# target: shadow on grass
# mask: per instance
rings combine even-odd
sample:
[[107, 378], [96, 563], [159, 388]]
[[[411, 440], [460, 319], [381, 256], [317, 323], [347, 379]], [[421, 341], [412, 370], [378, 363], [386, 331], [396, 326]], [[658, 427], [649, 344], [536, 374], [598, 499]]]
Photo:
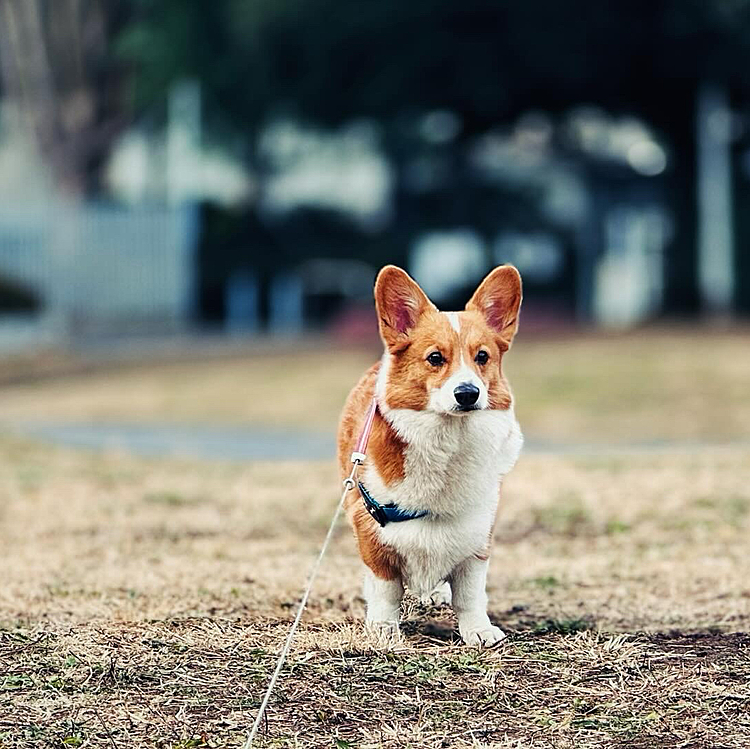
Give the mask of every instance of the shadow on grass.
[[[406, 615], [401, 625], [402, 634], [413, 644], [418, 644], [422, 639], [434, 645], [456, 645], [462, 643], [452, 608], [448, 605], [432, 605], [411, 601], [407, 608]], [[500, 615], [489, 612], [492, 623], [504, 630], [511, 640], [520, 636], [525, 638], [552, 634], [566, 636], [596, 629], [596, 622], [592, 617], [564, 618], [535, 617], [529, 614], [525, 607], [516, 607]]]

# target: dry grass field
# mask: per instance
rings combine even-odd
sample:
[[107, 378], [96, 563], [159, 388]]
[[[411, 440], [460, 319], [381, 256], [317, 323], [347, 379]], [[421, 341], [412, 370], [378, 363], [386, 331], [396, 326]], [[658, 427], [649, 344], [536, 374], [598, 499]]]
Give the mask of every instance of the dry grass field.
[[[603, 446], [596, 453], [526, 454], [506, 483], [489, 576], [490, 616], [511, 635], [502, 647], [481, 652], [459, 645], [450, 610], [406, 601], [403, 644], [386, 650], [363, 635], [359, 560], [345, 523], [337, 530], [258, 745], [265, 747], [554, 747], [737, 747], [750, 747], [750, 434], [750, 339], [743, 333], [710, 334], [675, 331], [603, 338], [519, 341], [508, 365], [526, 432], [536, 439]], [[340, 490], [333, 460], [313, 463], [246, 463], [134, 457], [121, 453], [91, 453], [32, 443], [6, 430], [0, 445], [0, 747], [239, 747], [253, 718]], [[9, 424], [33, 419], [282, 424], [330, 429], [348, 387], [372, 356], [367, 353], [284, 354], [134, 366], [0, 387], [0, 418]], [[629, 444], [680, 440], [668, 450], [630, 450]], [[256, 396], [270, 379], [281, 391], [277, 400]]]
[[[583, 443], [635, 441], [644, 442], [672, 439], [722, 441], [750, 437], [750, 329], [711, 334], [687, 327], [670, 330], [606, 336], [520, 337], [507, 360], [507, 370], [517, 398], [519, 418], [527, 436], [566, 443], [572, 438]], [[41, 420], [267, 424], [334, 429], [342, 403], [353, 383], [380, 356], [380, 350], [341, 350], [317, 341], [251, 356], [101, 367], [77, 376], [75, 361], [64, 362], [57, 370], [74, 373], [51, 378], [57, 368], [46, 360], [0, 364], [0, 380], [15, 384], [0, 388], [0, 421]], [[29, 371], [42, 375], [23, 385], [23, 374]]]

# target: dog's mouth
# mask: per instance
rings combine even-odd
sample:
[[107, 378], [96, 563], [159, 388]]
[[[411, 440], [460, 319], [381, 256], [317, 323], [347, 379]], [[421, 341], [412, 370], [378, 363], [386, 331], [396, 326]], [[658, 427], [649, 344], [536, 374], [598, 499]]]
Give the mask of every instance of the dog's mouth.
[[452, 408], [450, 412], [457, 413], [467, 413], [475, 411], [479, 411], [483, 409], [478, 405], [474, 404], [474, 405], [465, 406], [457, 405]]

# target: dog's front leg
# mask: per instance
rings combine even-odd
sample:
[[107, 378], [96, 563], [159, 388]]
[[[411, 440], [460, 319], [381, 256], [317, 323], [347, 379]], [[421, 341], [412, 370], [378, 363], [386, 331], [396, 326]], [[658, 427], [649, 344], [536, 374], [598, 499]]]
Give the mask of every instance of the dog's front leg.
[[400, 604], [404, 593], [404, 588], [400, 578], [385, 580], [375, 575], [368, 567], [365, 572], [364, 589], [364, 596], [366, 603], [366, 623], [368, 628], [378, 634], [399, 637]]
[[472, 556], [461, 563], [455, 568], [450, 578], [453, 608], [458, 620], [460, 634], [466, 644], [476, 646], [492, 646], [506, 637], [501, 629], [491, 624], [487, 612], [486, 581], [488, 562]]

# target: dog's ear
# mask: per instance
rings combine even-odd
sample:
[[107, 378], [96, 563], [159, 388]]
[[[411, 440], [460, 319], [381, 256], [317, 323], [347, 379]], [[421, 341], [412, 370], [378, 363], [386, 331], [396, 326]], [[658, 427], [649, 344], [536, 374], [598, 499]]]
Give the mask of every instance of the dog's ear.
[[409, 333], [414, 327], [422, 314], [429, 309], [436, 309], [417, 283], [402, 269], [392, 265], [387, 265], [379, 272], [375, 284], [374, 293], [381, 337], [388, 349], [392, 351], [404, 348], [409, 342]]
[[520, 305], [522, 300], [522, 286], [521, 277], [517, 269], [511, 265], [503, 265], [496, 268], [485, 277], [466, 306], [466, 310], [475, 310], [481, 313], [490, 327], [496, 334], [501, 350], [505, 351], [509, 349], [517, 330]]

